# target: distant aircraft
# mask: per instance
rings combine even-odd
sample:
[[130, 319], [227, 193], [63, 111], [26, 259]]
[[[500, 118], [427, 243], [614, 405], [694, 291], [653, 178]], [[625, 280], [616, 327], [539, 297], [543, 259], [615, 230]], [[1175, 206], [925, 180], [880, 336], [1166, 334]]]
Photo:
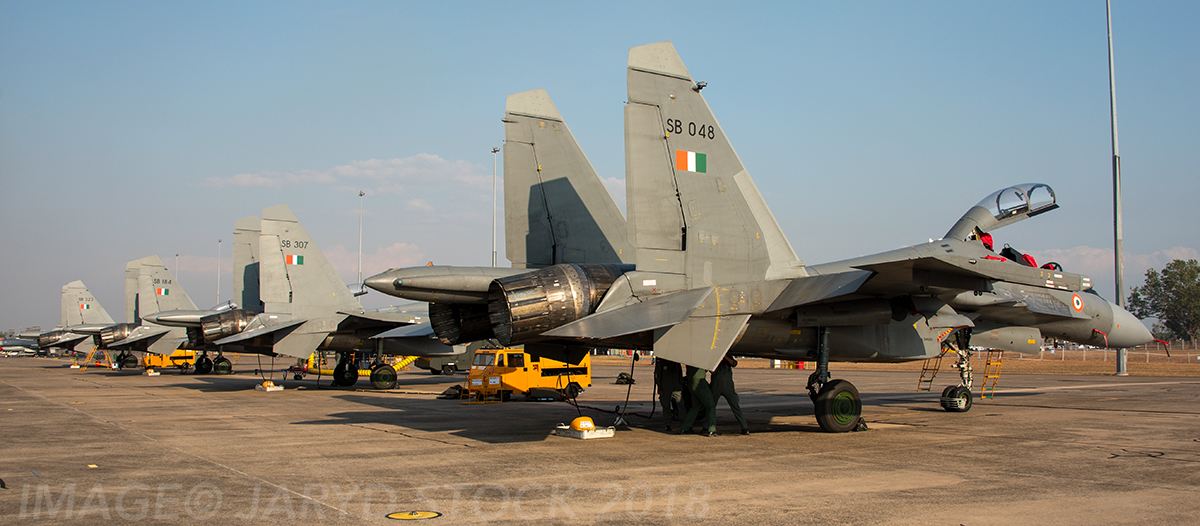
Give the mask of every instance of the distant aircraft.
[[[1045, 211], [1041, 185], [1015, 186], [1021, 199], [1011, 210], [1002, 199], [996, 215], [985, 206], [972, 208], [943, 239], [861, 258], [809, 267], [799, 260], [700, 93], [706, 83], [695, 82], [669, 41], [631, 48], [627, 73], [629, 103], [625, 106], [628, 236], [634, 252], [634, 268], [602, 250], [573, 261], [554, 253], [551, 266], [521, 272], [442, 267], [390, 270], [366, 280], [367, 286], [388, 294], [431, 302], [432, 329], [445, 344], [493, 338], [505, 345], [524, 344], [527, 352], [577, 362], [592, 348], [652, 349], [657, 356], [711, 371], [725, 354], [818, 362], [807, 386], [822, 430], [846, 432], [861, 426], [861, 397], [849, 381], [830, 379], [828, 361], [907, 361], [933, 358], [948, 348], [964, 355], [975, 330], [998, 336], [989, 345], [1020, 350], [1029, 341], [1004, 344], [999, 336], [1037, 331], [1092, 345], [1126, 347], [1152, 341], [1148, 329], [1129, 313], [1090, 292], [1090, 280], [1075, 274], [1028, 266], [997, 256], [983, 244], [984, 229], [1005, 225], [1010, 213], [1029, 217]], [[542, 119], [540, 126], [552, 126], [552, 119]]]
[[[386, 331], [414, 323], [422, 316], [409, 310], [393, 309], [367, 312], [342, 281], [288, 207], [281, 204], [264, 210], [261, 220], [256, 216], [241, 219], [236, 222], [233, 252], [235, 288], [239, 291], [243, 306], [201, 316], [192, 313], [158, 312], [143, 316], [148, 321], [188, 328], [189, 348], [200, 349], [202, 354], [197, 363], [207, 359], [207, 353], [228, 351], [308, 358], [314, 351], [334, 351], [342, 354], [334, 371], [334, 381], [339, 385], [353, 385], [358, 379], [358, 371], [351, 359], [354, 352], [376, 352], [378, 357], [384, 354], [453, 354], [465, 351], [465, 346], [424, 345], [419, 349], [386, 339], [374, 340], [370, 338]], [[372, 371], [372, 385], [384, 387], [395, 386], [395, 371], [378, 360]]]
[[92, 337], [104, 328], [113, 325], [114, 321], [81, 281], [76, 280], [62, 287], [61, 302], [61, 327], [50, 331], [34, 333], [24, 333], [20, 336], [36, 339], [40, 350], [63, 349], [67, 352], [78, 354], [88, 352], [93, 344]]

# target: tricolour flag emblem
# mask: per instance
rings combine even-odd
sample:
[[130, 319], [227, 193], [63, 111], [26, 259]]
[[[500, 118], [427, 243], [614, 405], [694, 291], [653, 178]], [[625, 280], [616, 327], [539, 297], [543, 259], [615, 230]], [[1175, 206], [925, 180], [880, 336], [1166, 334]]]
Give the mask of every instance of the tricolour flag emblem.
[[290, 265], [304, 265], [304, 255], [292, 255], [288, 254], [290, 255], [285, 255], [285, 264]]
[[676, 150], [676, 169], [685, 171], [701, 173], [706, 173], [706, 154], [681, 150]]
[[85, 310], [90, 309], [90, 304], [89, 304], [83, 303], [85, 304], [80, 304], [80, 308], [81, 310]]
[[156, 295], [160, 296], [164, 296], [169, 295], [169, 289], [165, 288], [156, 288]]

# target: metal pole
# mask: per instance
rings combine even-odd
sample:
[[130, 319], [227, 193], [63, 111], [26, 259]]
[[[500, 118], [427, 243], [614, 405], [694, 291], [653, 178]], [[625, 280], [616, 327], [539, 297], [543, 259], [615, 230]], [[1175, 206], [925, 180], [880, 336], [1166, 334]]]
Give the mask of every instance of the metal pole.
[[220, 304], [220, 277], [221, 255], [221, 246], [222, 240], [218, 238], [218, 250], [217, 273], [217, 285], [216, 304]]
[[178, 262], [179, 255], [177, 252], [175, 255], [175, 268], [174, 266], [176, 284], [179, 284], [181, 280], [179, 279], [180, 273]]
[[[1126, 303], [1123, 296], [1123, 246], [1121, 197], [1120, 160], [1119, 154], [1115, 84], [1115, 68], [1113, 48], [1111, 16], [1111, 0], [1106, 0], [1106, 8], [1110, 87], [1110, 106], [1113, 160], [1112, 161], [1114, 204], [1114, 256], [1116, 304], [1123, 309]], [[1117, 369], [1115, 375], [1120, 376], [1127, 376], [1127, 349], [1117, 349]]]
[[491, 150], [494, 158], [493, 175], [493, 202], [492, 225], [492, 244], [491, 263], [492, 267], [496, 267], [497, 263], [496, 235], [497, 193], [497, 154], [501, 149], [494, 146]]
[[359, 194], [360, 200], [359, 236], [358, 267], [358, 277], [357, 282], [361, 287], [363, 282], [362, 275], [362, 237], [363, 215], [363, 197], [366, 193], [360, 190]]

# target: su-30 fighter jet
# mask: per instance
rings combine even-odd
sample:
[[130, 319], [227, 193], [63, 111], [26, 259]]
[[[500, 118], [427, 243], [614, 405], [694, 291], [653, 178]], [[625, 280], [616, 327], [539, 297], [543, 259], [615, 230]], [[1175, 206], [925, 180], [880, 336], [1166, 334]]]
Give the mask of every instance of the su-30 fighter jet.
[[[1052, 190], [1044, 185], [1021, 185], [998, 192], [971, 209], [940, 240], [855, 259], [812, 266], [799, 260], [702, 96], [703, 83], [695, 83], [672, 45], [664, 42], [631, 48], [627, 70], [628, 100], [625, 110], [627, 237], [596, 228], [577, 251], [560, 242], [547, 258], [522, 260], [531, 268], [498, 269], [423, 267], [391, 270], [365, 280], [368, 286], [395, 296], [431, 302], [432, 331], [447, 345], [492, 338], [505, 345], [524, 344], [528, 353], [577, 362], [592, 348], [652, 349], [657, 356], [711, 371], [726, 354], [817, 362], [807, 386], [822, 430], [846, 432], [861, 426], [861, 398], [851, 382], [830, 378], [829, 361], [894, 362], [930, 359], [950, 349], [965, 357], [971, 344], [1026, 352], [1046, 335], [1086, 344], [1118, 348], [1151, 342], [1150, 332], [1131, 314], [1090, 291], [1090, 279], [1055, 268], [1039, 268], [996, 255], [985, 243], [988, 231], [1056, 208]], [[529, 137], [539, 178], [547, 174], [536, 144], [554, 140], [549, 130], [567, 131], [556, 113], [535, 104], [514, 105], [513, 95], [505, 120], [509, 141], [524, 118], [537, 122]], [[526, 207], [505, 209], [509, 244], [526, 223], [529, 238], [535, 237], [535, 210], [549, 210], [550, 237], [559, 236], [553, 201], [565, 192], [539, 193], [536, 188], [563, 188], [546, 178], [524, 191], [531, 197]], [[510, 152], [524, 146], [513, 140], [505, 150], [506, 204], [510, 190]], [[588, 215], [603, 208], [584, 203]]]

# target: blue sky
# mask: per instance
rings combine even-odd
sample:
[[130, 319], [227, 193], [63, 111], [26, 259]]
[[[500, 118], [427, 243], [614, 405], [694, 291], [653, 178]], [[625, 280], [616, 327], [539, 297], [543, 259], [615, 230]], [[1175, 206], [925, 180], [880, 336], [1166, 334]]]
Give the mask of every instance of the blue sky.
[[[224, 239], [221, 299], [230, 298], [229, 243], [234, 220], [288, 203], [348, 283], [356, 280], [359, 189], [365, 191], [364, 273], [423, 263], [485, 265], [490, 255], [492, 147], [501, 145], [504, 99], [511, 93], [545, 87], [610, 189], [624, 202], [623, 101], [628, 47], [671, 39], [695, 78], [709, 83], [704, 94], [800, 257], [815, 264], [939, 238], [968, 207], [999, 187], [1036, 180], [1055, 187], [1062, 209], [997, 232], [997, 240], [1093, 277], [1102, 295], [1112, 298], [1112, 227], [1107, 46], [1103, 2], [796, 2], [736, 4], [380, 2], [0, 2], [0, 320], [0, 330], [58, 323], [60, 286], [81, 278], [111, 314], [121, 319], [125, 262], [158, 253], [180, 280], [201, 308], [216, 303], [217, 238]], [[1200, 97], [1200, 5], [1190, 2], [1118, 2], [1113, 6], [1128, 284], [1137, 285], [1146, 268], [1197, 255], [1200, 237], [1192, 211], [1200, 191]], [[390, 298], [371, 292], [367, 306], [390, 305]]]

